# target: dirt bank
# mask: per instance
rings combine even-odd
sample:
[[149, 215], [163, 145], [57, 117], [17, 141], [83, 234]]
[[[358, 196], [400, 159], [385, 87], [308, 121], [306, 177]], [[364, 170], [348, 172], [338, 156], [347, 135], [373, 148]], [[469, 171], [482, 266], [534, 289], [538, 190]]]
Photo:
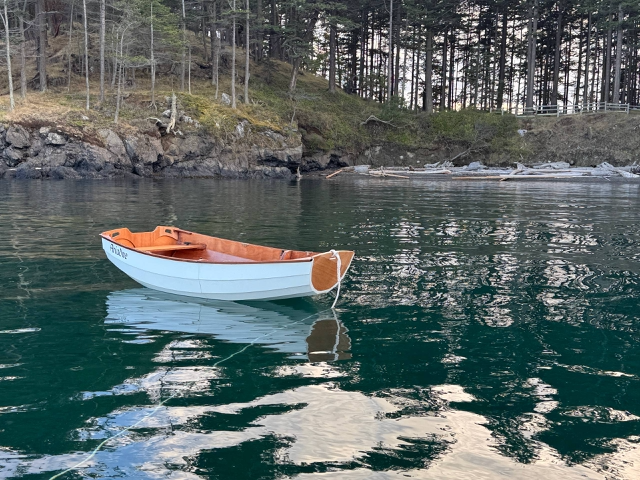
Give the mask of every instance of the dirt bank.
[[556, 118], [541, 118], [520, 120], [523, 129], [527, 131], [522, 138], [523, 148], [528, 151], [527, 161], [548, 162], [564, 161], [576, 166], [595, 166], [604, 162], [617, 166], [631, 165], [635, 162], [640, 163], [640, 114], [609, 113], [587, 115], [575, 115]]

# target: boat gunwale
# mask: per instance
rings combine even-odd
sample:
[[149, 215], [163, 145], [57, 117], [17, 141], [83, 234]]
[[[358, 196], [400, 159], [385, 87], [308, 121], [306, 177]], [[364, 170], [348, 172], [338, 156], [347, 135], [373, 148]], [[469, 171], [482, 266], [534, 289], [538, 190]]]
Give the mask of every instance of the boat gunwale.
[[[250, 261], [242, 262], [224, 262], [205, 260], [197, 260], [169, 257], [150, 252], [146, 252], [120, 244], [104, 232], [99, 235], [104, 239], [119, 247], [144, 255], [147, 255], [152, 257], [171, 261], [195, 263], [200, 264], [229, 265], [245, 265], [266, 264], [293, 263], [312, 262], [316, 256], [325, 254], [329, 252], [312, 252], [312, 256], [296, 259], [278, 260], [258, 261], [246, 259]], [[252, 246], [260, 247], [264, 247], [266, 246], [252, 244], [225, 239], [220, 239]], [[217, 252], [221, 254], [225, 252]], [[220, 238], [218, 237], [210, 237], [213, 238]], [[273, 247], [265, 247], [268, 248], [275, 248]]]

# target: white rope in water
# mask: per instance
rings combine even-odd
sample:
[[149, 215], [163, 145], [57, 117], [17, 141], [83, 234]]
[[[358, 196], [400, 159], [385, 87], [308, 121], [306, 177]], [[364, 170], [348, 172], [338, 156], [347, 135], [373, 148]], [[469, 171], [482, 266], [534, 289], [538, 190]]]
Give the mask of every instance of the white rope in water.
[[[49, 480], [54, 480], [78, 468], [93, 458], [102, 447], [110, 441], [121, 436], [134, 428], [147, 419], [152, 417], [168, 401], [176, 397], [179, 392], [175, 392], [157, 405], [152, 411], [130, 426], [122, 430], [116, 434], [104, 440], [97, 446], [96, 446], [86, 458], [69, 468], [49, 478]], [[335, 300], [333, 306], [329, 309], [318, 312], [308, 316], [302, 319], [272, 330], [254, 339], [248, 344], [241, 349], [222, 359], [212, 365], [215, 367], [239, 354], [243, 352], [256, 343], [260, 339], [267, 337], [280, 330], [305, 321], [315, 316], [319, 316], [330, 311], [335, 307]], [[338, 264], [340, 270], [340, 258], [338, 255]], [[338, 294], [339, 292], [339, 282], [338, 284]], [[336, 295], [336, 302], [338, 297]], [[191, 382], [194, 384], [197, 382]]]
[[337, 303], [339, 297], [341, 284], [341, 258], [338, 252], [331, 248], [330, 252], [331, 252], [333, 256], [337, 258], [337, 287], [336, 296], [333, 303], [331, 308], [334, 309]]

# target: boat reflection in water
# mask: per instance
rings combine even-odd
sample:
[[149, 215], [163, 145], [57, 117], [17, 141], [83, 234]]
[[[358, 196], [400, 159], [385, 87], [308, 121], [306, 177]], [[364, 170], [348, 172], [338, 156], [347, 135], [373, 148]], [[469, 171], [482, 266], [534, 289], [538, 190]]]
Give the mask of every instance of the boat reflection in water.
[[252, 343], [267, 346], [277, 351], [294, 355], [306, 355], [311, 362], [322, 362], [349, 359], [351, 343], [346, 329], [334, 312], [313, 313], [308, 302], [300, 301], [290, 304], [267, 302], [237, 303], [233, 302], [187, 298], [141, 288], [114, 292], [108, 295], [106, 303], [108, 313], [104, 323], [125, 326], [146, 331], [150, 330], [212, 335], [220, 340], [237, 343]]

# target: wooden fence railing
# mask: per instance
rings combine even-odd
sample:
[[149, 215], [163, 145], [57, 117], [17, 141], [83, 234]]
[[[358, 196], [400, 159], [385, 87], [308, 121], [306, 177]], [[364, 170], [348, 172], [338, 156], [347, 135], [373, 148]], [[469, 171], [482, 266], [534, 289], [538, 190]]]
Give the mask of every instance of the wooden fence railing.
[[572, 115], [578, 115], [594, 113], [623, 113], [628, 114], [633, 112], [640, 113], [640, 106], [636, 105], [601, 102], [589, 102], [566, 105], [542, 105], [530, 107], [515, 107], [511, 112], [505, 111], [501, 113], [513, 113], [517, 116], [551, 116]]

